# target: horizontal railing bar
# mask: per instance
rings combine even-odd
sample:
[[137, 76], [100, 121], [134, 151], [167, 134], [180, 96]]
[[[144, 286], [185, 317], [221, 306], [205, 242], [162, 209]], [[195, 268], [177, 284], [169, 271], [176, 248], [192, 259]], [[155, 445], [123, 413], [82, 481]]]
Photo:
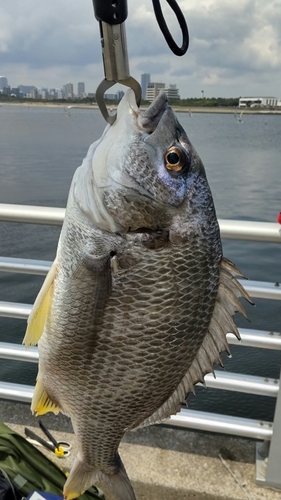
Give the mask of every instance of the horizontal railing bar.
[[281, 243], [281, 226], [277, 223], [273, 223], [257, 221], [246, 221], [234, 220], [220, 219], [219, 221], [221, 236], [222, 238], [243, 240], [262, 241], [274, 242]]
[[[25, 259], [5, 257], [0, 257], [0, 271], [30, 274], [46, 275], [52, 264], [52, 261], [45, 261], [29, 259]], [[274, 283], [249, 280], [239, 280], [252, 298], [260, 298], [277, 300], [281, 300], [281, 285]]]
[[4, 399], [27, 403], [31, 403], [32, 398], [34, 390], [34, 386], [4, 382], [0, 382], [0, 399]]
[[[173, 416], [169, 420], [163, 421], [164, 425], [169, 425], [205, 431], [229, 434], [256, 439], [266, 440], [270, 440], [272, 436], [272, 422], [264, 422], [243, 418], [197, 411], [193, 410], [182, 409], [178, 414]], [[5, 382], [0, 382], [0, 398], [3, 399], [27, 403], [31, 403], [34, 387], [26, 385], [9, 383]]]
[[[227, 334], [227, 339], [229, 344], [247, 347], [254, 347], [281, 350], [281, 334], [273, 331], [268, 332], [268, 331], [251, 330], [240, 328], [239, 332], [241, 336], [241, 342], [232, 334]], [[33, 306], [27, 304], [13, 303], [0, 301], [0, 317], [7, 317], [19, 319], [27, 319]]]
[[241, 341], [237, 339], [235, 335], [230, 333], [227, 334], [227, 339], [229, 344], [234, 345], [238, 345], [242, 347], [250, 347], [272, 349], [277, 350], [281, 350], [281, 333], [270, 331], [253, 330], [241, 328], [238, 328], [239, 332], [241, 336]]
[[17, 303], [0, 301], [0, 317], [6, 317], [20, 319], [27, 319], [31, 311], [32, 307], [33, 306], [29, 304]]
[[0, 204], [0, 220], [7, 222], [13, 222], [30, 223], [48, 225], [62, 225], [65, 214], [65, 209], [56, 207], [47, 207], [11, 204]]
[[47, 261], [30, 259], [26, 259], [6, 257], [0, 257], [0, 271], [9, 272], [21, 273], [25, 274], [46, 275], [51, 267], [52, 263], [51, 261]]
[[[222, 238], [277, 242], [281, 243], [281, 238], [280, 225], [277, 223], [272, 223], [256, 221], [245, 221], [221, 219], [219, 222]], [[61, 225], [65, 215], [65, 208], [33, 206], [12, 204], [0, 204], [0, 221], [42, 224]]]
[[4, 342], [0, 342], [0, 358], [21, 361], [31, 362], [38, 363], [39, 358], [38, 349], [36, 346], [34, 346], [27, 348], [21, 344], [16, 344]]
[[219, 371], [215, 371], [216, 378], [211, 374], [209, 374], [204, 377], [207, 387], [224, 390], [233, 391], [264, 396], [277, 397], [279, 389], [279, 380], [249, 375]]
[[[206, 386], [211, 388], [227, 390], [266, 396], [277, 397], [279, 386], [279, 381], [255, 376], [219, 371], [215, 371], [216, 378], [211, 374], [205, 376]], [[38, 363], [39, 356], [37, 347], [31, 347], [27, 350], [22, 344], [2, 343], [0, 341], [0, 358], [22, 361]]]
[[264, 440], [270, 440], [273, 433], [273, 427], [271, 422], [259, 421], [244, 418], [198, 411], [185, 409], [182, 409], [177, 415], [173, 415], [170, 419], [165, 421], [165, 425], [169, 425], [191, 429], [194, 429], [204, 431], [228, 434], [255, 439]]
[[[257, 282], [251, 281], [244, 288], [250, 293], [251, 297], [256, 297], [277, 300], [275, 299], [281, 300], [281, 287], [276, 287], [271, 283], [262, 282], [262, 286], [260, 286], [261, 282]], [[0, 317], [27, 318], [31, 311], [32, 305], [28, 304], [19, 303], [15, 303], [0, 301]]]
[[247, 281], [243, 280], [239, 280], [244, 287], [252, 298], [260, 298], [277, 300], [281, 300], [281, 286], [279, 283], [275, 283], [256, 281], [247, 280]]

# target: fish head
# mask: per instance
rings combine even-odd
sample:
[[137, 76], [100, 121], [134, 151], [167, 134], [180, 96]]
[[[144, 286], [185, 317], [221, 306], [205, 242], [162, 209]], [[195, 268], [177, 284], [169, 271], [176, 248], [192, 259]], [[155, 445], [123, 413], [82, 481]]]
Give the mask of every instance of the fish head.
[[[136, 104], [133, 90], [128, 90], [118, 106], [116, 120], [113, 125], [107, 127], [92, 156], [92, 185], [94, 185], [96, 204], [106, 212], [107, 221], [102, 229], [119, 232], [137, 231], [142, 228], [153, 230], [162, 230], [170, 227], [174, 220], [180, 218], [197, 218], [212, 205], [212, 199], [203, 164], [167, 101], [166, 93], [161, 92], [146, 110], [142, 113]], [[96, 212], [96, 221], [100, 218]], [[100, 220], [98, 225], [102, 228]]]

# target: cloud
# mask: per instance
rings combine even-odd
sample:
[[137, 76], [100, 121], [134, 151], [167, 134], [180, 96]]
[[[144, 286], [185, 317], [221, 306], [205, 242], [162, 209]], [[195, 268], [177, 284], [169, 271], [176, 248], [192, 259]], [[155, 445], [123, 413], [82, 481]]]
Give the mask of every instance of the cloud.
[[139, 73], [146, 73], [153, 74], [154, 76], [158, 75], [162, 75], [166, 72], [169, 71], [171, 66], [169, 62], [165, 61], [166, 60], [162, 61], [160, 58], [156, 63], [151, 60], [148, 61], [147, 59], [142, 57], [141, 59], [140, 57], [139, 64], [136, 60], [135, 65]]
[[[34, 67], [42, 67], [56, 64], [69, 65], [67, 64], [82, 65], [88, 63], [92, 54], [92, 63], [98, 57], [91, 49], [94, 44], [95, 38], [99, 40], [98, 25], [94, 17], [93, 9], [90, 10], [92, 23], [85, 15], [88, 9], [77, 8], [77, 3], [70, 6], [63, 0], [56, 1], [56, 5], [46, 2], [30, 0], [26, 2], [12, 1], [5, 5], [5, 12], [3, 6], [0, 11], [1, 21], [4, 14], [5, 18], [5, 33], [2, 37], [2, 43], [5, 49], [1, 51], [1, 62], [26, 63]], [[86, 1], [84, 7], [88, 7]]]
[[[281, 0], [212, 0], [178, 0], [188, 23], [190, 35], [190, 48], [185, 56], [178, 57], [171, 53], [157, 24], [154, 14], [151, 0], [128, 0], [129, 15], [126, 24], [131, 75], [138, 79], [143, 72], [150, 73], [154, 81], [177, 84], [182, 97], [199, 95], [204, 85], [205, 95], [211, 94], [217, 96], [237, 96], [245, 94], [265, 94], [280, 97], [281, 61], [280, 55], [281, 43]], [[69, 0], [58, 0], [54, 3], [40, 0], [0, 0], [1, 29], [0, 34], [0, 73], [6, 76], [12, 86], [22, 84], [51, 87], [60, 87], [67, 81], [86, 81], [86, 90], [93, 92], [104, 76], [101, 52], [99, 25], [95, 18], [91, 0], [69, 3]], [[178, 44], [181, 44], [181, 34], [176, 18], [168, 4], [162, 2], [163, 11], [169, 27]]]
[[246, 38], [243, 44], [248, 61], [254, 68], [261, 69], [272, 69], [281, 68], [280, 51], [280, 35], [277, 30], [277, 29], [269, 25], [267, 26], [262, 26], [260, 30], [251, 34], [248, 38]]

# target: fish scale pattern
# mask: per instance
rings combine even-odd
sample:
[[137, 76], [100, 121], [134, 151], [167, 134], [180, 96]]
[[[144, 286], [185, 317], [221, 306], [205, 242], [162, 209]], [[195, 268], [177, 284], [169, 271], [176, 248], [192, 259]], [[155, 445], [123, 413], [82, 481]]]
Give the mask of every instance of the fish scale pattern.
[[[70, 415], [85, 461], [107, 473], [111, 473], [120, 440], [127, 429], [136, 427], [146, 420], [166, 402], [184, 377], [196, 355], [208, 330], [215, 304], [219, 280], [219, 262], [214, 257], [213, 243], [216, 238], [211, 233], [209, 240], [203, 241], [195, 234], [180, 245], [165, 245], [156, 251], [142, 246], [142, 236], [138, 235], [120, 238], [115, 250], [118, 263], [118, 252], [132, 254], [132, 263], [137, 254], [138, 260], [129, 268], [112, 271], [107, 256], [110, 250], [103, 237], [103, 248], [98, 235], [94, 239], [99, 250], [99, 256], [92, 252], [92, 263], [89, 268], [85, 235], [93, 230], [88, 226], [81, 229], [81, 219], [78, 234], [74, 234], [76, 225], [73, 220], [64, 231], [63, 244], [65, 265], [58, 269], [52, 309], [45, 331], [39, 343], [41, 371], [45, 388], [50, 398], [66, 413]], [[75, 263], [72, 255], [78, 255]], [[51, 352], [49, 348], [50, 340], [52, 345]], [[79, 312], [75, 305], [79, 303]], [[104, 253], [100, 258], [102, 248]]]

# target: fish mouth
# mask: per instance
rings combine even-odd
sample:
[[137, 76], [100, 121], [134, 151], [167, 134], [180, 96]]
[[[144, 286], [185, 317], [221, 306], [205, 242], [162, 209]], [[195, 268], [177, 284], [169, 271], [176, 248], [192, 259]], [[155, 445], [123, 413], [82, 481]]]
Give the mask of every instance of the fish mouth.
[[154, 229], [143, 227], [141, 227], [134, 230], [129, 229], [128, 234], [137, 235], [141, 235], [141, 241], [142, 245], [151, 250], [159, 250], [166, 247], [169, 245], [170, 239], [170, 234], [168, 229]]
[[167, 96], [164, 92], [160, 92], [158, 95], [145, 111], [141, 114], [138, 115], [137, 121], [139, 128], [149, 134], [150, 134], [156, 130], [157, 126], [166, 110], [168, 106], [168, 101]]
[[129, 233], [136, 234], [142, 234], [146, 233], [148, 234], [152, 234], [156, 232], [160, 234], [161, 233], [164, 231], [161, 229], [154, 229], [146, 227], [138, 227], [140, 228], [133, 229], [129, 228], [128, 231]]

